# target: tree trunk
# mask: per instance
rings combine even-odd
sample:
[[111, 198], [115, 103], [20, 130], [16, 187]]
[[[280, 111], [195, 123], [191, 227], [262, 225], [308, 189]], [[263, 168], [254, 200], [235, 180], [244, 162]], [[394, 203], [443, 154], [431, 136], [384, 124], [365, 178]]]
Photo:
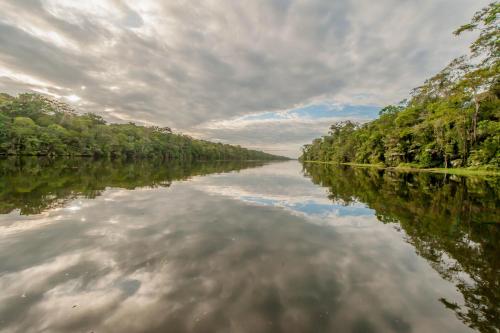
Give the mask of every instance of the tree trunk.
[[466, 124], [467, 120], [466, 121], [466, 116], [464, 113], [464, 134], [463, 147], [462, 166], [465, 166], [466, 164], [467, 159], [468, 155], [468, 145], [470, 138], [470, 132], [467, 128]]
[[477, 136], [477, 125], [479, 109], [479, 103], [476, 96], [475, 92], [473, 98], [475, 106], [475, 110], [472, 121], [473, 131], [473, 138], [472, 143], [475, 143]]

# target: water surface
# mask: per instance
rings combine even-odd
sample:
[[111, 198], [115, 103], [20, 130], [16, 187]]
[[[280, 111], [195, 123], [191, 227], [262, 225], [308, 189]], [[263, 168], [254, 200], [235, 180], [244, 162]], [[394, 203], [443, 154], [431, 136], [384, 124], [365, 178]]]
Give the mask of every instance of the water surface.
[[500, 283], [499, 178], [467, 178], [425, 174], [400, 174], [376, 170], [301, 164], [297, 162], [165, 164], [158, 162], [113, 162], [85, 160], [0, 160], [0, 317], [0, 332], [475, 332], [496, 332], [499, 326]]

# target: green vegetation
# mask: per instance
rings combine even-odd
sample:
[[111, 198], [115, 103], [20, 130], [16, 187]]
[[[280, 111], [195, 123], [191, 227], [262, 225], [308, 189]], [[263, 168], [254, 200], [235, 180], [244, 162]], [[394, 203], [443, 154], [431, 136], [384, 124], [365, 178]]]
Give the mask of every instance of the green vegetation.
[[486, 167], [453, 168], [427, 168], [415, 167], [414, 164], [408, 164], [402, 163], [395, 167], [388, 167], [381, 163], [373, 164], [345, 162], [347, 163], [338, 163], [327, 161], [301, 161], [305, 163], [336, 164], [352, 166], [352, 167], [371, 168], [385, 169], [406, 172], [421, 172], [440, 173], [457, 175], [466, 176], [500, 176], [500, 170]]
[[409, 100], [395, 106], [387, 106], [380, 111], [378, 119], [364, 124], [359, 124], [349, 121], [333, 124], [328, 135], [314, 140], [311, 144], [304, 146], [301, 161], [328, 161], [340, 163], [382, 164], [386, 166], [396, 166], [401, 165], [412, 168], [463, 167], [479, 167], [498, 170], [500, 163], [500, 2], [495, 2], [475, 14], [470, 24], [464, 25], [454, 33], [458, 35], [466, 31], [479, 30], [479, 37], [472, 43], [470, 56], [463, 56], [452, 61], [446, 68], [413, 91]]
[[378, 220], [384, 223], [391, 224], [403, 233], [405, 240], [413, 246], [419, 255], [428, 260], [431, 266], [445, 279], [453, 283], [463, 296], [464, 302], [440, 298], [443, 305], [456, 313], [457, 317], [469, 326], [481, 332], [496, 332], [500, 324], [500, 256], [500, 222], [500, 177], [464, 177], [423, 172], [415, 173], [402, 172], [396, 169], [358, 168], [343, 165], [339, 166], [325, 163], [305, 163], [305, 174], [311, 178], [314, 183], [328, 188], [328, 196], [333, 202], [345, 204], [363, 203], [375, 211]]
[[38, 94], [27, 93], [14, 97], [4, 94], [0, 94], [0, 155], [74, 156], [125, 157], [130, 158], [157, 157], [167, 160], [261, 160], [282, 159], [286, 158], [236, 146], [194, 139], [188, 136], [174, 133], [168, 128], [138, 126], [133, 123], [123, 124], [108, 124], [99, 116], [91, 113], [80, 115], [71, 110], [67, 105]]
[[59, 207], [78, 197], [91, 198], [98, 197], [108, 187], [131, 189], [142, 187], [169, 187], [174, 180], [186, 180], [193, 176], [241, 170], [247, 168], [261, 166], [265, 162], [253, 161], [210, 161], [206, 162], [186, 161], [172, 161], [168, 162], [158, 159], [140, 159], [135, 161], [119, 159], [66, 158], [11, 157], [0, 159], [0, 214], [6, 214], [18, 208], [21, 215], [39, 214], [48, 209]]

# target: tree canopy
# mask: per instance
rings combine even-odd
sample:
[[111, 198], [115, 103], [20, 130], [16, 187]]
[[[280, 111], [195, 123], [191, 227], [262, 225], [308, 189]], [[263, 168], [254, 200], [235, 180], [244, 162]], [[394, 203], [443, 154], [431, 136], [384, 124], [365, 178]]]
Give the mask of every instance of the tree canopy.
[[304, 146], [301, 160], [384, 164], [388, 166], [397, 166], [403, 164], [419, 167], [454, 167], [479, 166], [500, 167], [500, 2], [495, 2], [474, 14], [471, 22], [454, 31], [456, 35], [469, 31], [479, 30], [479, 36], [471, 45], [469, 55], [456, 58], [440, 72], [412, 91], [410, 98], [399, 105], [391, 105], [381, 109], [378, 119], [364, 124], [360, 124], [349, 121], [333, 124], [328, 135], [314, 140], [311, 144]]
[[107, 124], [103, 118], [93, 113], [78, 114], [67, 105], [39, 94], [25, 93], [15, 97], [5, 94], [0, 94], [0, 155], [74, 156], [117, 157], [137, 158], [148, 157], [158, 157], [168, 160], [259, 160], [286, 159], [282, 157], [237, 146], [195, 139], [185, 135], [173, 133], [170, 128], [154, 126], [150, 127], [140, 126], [133, 123], [123, 124]]

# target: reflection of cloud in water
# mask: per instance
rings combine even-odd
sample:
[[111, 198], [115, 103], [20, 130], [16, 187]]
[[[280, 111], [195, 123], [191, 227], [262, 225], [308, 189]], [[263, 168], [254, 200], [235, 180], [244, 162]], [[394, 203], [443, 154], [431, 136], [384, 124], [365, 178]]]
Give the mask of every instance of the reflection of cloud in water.
[[[303, 182], [308, 180], [302, 177], [298, 163], [293, 161], [267, 165], [261, 168], [244, 170], [237, 175], [231, 174], [223, 174], [200, 178], [193, 182], [196, 188], [213, 195], [220, 195], [255, 205], [281, 207], [294, 214], [312, 219], [317, 223], [335, 225], [354, 226], [358, 227], [377, 220], [374, 218], [375, 212], [362, 203], [356, 201], [347, 205], [340, 202], [333, 202], [327, 198], [324, 188], [313, 186]], [[255, 181], [255, 177], [259, 177], [259, 181]]]
[[[245, 204], [228, 196], [208, 195], [201, 190], [205, 184], [198, 182], [179, 184], [171, 188], [134, 191], [110, 190], [94, 200], [82, 200], [79, 211], [58, 210], [47, 218], [60, 221], [36, 226], [21, 233], [0, 236], [0, 286], [3, 292], [0, 303], [0, 331], [5, 332], [37, 332], [45, 329], [51, 332], [181, 332], [185, 331], [254, 332], [353, 331], [410, 332], [465, 332], [469, 331], [436, 301], [440, 296], [461, 301], [452, 285], [442, 280], [395, 231], [382, 224], [371, 223], [371, 227], [352, 230], [307, 223], [301, 214], [290, 214], [295, 208], [323, 212], [313, 206], [327, 204], [320, 200], [286, 199], [291, 208], [277, 209], [274, 195], [261, 195], [271, 203], [257, 206]], [[336, 216], [348, 222], [367, 215], [353, 216], [348, 211]], [[207, 178], [207, 182], [219, 181], [223, 187], [232, 179], [218, 176]], [[310, 184], [301, 192], [310, 198], [318, 189]], [[242, 182], [248, 182], [247, 175], [242, 171]], [[242, 184], [235, 182], [235, 189]]]
[[332, 201], [326, 199], [310, 197], [302, 197], [270, 195], [265, 193], [252, 193], [237, 187], [197, 186], [197, 189], [201, 189], [208, 193], [232, 198], [247, 203], [264, 206], [281, 207], [294, 214], [310, 218], [319, 223], [335, 225], [343, 225], [337, 222], [348, 222], [344, 226], [360, 226], [359, 222], [364, 221], [370, 222], [377, 221], [373, 218], [375, 214], [373, 210], [360, 203], [353, 203], [346, 205], [339, 203], [332, 203]]

